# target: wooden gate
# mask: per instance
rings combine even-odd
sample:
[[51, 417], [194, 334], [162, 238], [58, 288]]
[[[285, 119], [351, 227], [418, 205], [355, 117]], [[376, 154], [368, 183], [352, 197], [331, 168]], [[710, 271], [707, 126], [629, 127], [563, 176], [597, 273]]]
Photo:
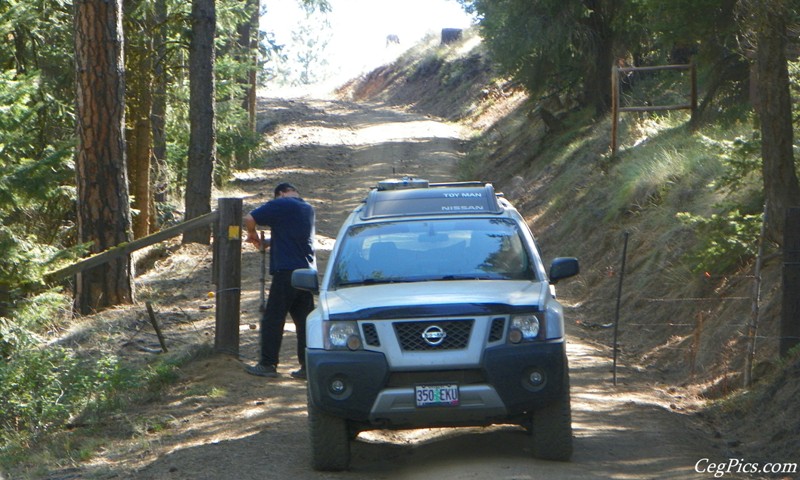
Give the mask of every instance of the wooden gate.
[[[612, 155], [616, 155], [618, 147], [617, 140], [617, 131], [620, 112], [635, 112], [656, 111], [690, 109], [692, 112], [692, 120], [695, 117], [697, 108], [697, 93], [696, 70], [695, 63], [689, 64], [642, 67], [612, 67], [612, 120], [611, 147]], [[675, 105], [655, 106], [651, 105], [645, 106], [636, 106], [620, 107], [620, 74], [639, 72], [658, 71], [661, 70], [690, 70], [691, 84], [690, 103]]]
[[212, 283], [217, 286], [216, 307], [215, 351], [238, 356], [241, 285], [241, 253], [242, 198], [219, 198], [217, 210], [125, 244], [117, 246], [56, 271], [46, 274], [44, 278], [45, 282], [51, 284], [91, 268], [141, 249], [169, 239], [194, 229], [216, 223], [214, 234]]

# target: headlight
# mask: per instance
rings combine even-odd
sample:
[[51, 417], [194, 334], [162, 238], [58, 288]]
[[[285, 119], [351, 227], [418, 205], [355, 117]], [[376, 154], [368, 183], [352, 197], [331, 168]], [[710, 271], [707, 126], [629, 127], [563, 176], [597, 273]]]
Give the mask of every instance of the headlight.
[[327, 332], [327, 349], [342, 349], [357, 350], [362, 347], [362, 343], [357, 322], [326, 322]]
[[540, 329], [540, 322], [538, 317], [533, 314], [527, 314], [523, 315], [516, 315], [511, 317], [511, 324], [508, 337], [510, 342], [515, 343], [519, 343], [522, 341], [530, 341], [534, 340], [538, 337]]

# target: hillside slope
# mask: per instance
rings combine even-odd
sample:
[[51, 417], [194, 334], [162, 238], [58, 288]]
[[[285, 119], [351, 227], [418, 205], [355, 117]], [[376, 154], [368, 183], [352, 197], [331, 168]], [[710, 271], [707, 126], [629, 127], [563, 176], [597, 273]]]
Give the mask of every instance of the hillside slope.
[[[531, 99], [511, 83], [497, 79], [475, 33], [469, 33], [460, 44], [442, 47], [434, 37], [398, 60], [349, 83], [338, 94], [360, 100], [376, 100], [464, 123], [474, 130], [469, 159], [460, 166], [465, 178], [490, 181], [511, 197], [540, 238], [545, 257], [567, 253], [582, 260], [581, 280], [561, 287], [562, 295], [577, 300], [569, 315], [584, 332], [603, 345], [612, 345], [617, 291], [622, 291], [618, 341], [621, 362], [647, 371], [686, 395], [707, 399], [707, 409], [698, 413], [733, 438], [731, 455], [746, 451], [764, 461], [789, 461], [800, 448], [800, 412], [791, 404], [800, 388], [800, 356], [777, 361], [781, 261], [774, 254], [764, 265], [754, 370], [755, 386], [742, 391], [742, 371], [748, 346], [747, 330], [753, 303], [753, 261], [715, 271], [713, 262], [705, 271], [696, 272], [696, 251], [704, 241], [702, 232], [677, 218], [681, 212], [709, 215], [720, 212], [723, 204], [758, 204], [760, 185], [745, 178], [737, 191], [709, 187], [727, 171], [719, 146], [731, 132], [750, 133], [747, 123], [723, 129], [711, 124], [692, 132], [685, 114], [622, 116], [620, 153], [612, 158], [609, 151], [610, 119], [593, 119], [564, 98]], [[619, 283], [625, 237], [628, 241], [624, 283]], [[650, 96], [653, 92], [631, 92], [630, 96]]]

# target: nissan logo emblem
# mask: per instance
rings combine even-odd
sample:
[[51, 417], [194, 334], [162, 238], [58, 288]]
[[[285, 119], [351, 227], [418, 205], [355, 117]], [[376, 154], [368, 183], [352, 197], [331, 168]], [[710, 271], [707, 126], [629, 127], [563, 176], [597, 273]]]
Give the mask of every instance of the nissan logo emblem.
[[443, 342], [447, 335], [442, 327], [435, 325], [431, 325], [424, 330], [421, 335], [425, 342], [432, 346], [438, 346]]

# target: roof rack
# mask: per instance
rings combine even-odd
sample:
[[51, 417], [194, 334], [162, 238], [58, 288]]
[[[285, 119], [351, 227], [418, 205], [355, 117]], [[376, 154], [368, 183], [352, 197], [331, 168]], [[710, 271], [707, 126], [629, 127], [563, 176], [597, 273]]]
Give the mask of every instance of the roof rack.
[[465, 181], [461, 182], [452, 182], [436, 183], [432, 183], [428, 186], [433, 187], [467, 187], [471, 186], [476, 187], [483, 187], [486, 183], [478, 181]]
[[472, 181], [468, 182], [428, 183], [428, 181], [407, 177], [399, 180], [387, 180], [379, 183], [377, 188], [371, 190], [365, 200], [365, 205], [360, 214], [361, 219], [371, 219], [389, 217], [433, 215], [451, 214], [455, 215], [474, 214], [498, 214], [504, 211], [492, 184]]
[[380, 191], [416, 188], [458, 187], [483, 187], [486, 183], [478, 181], [444, 182], [431, 183], [427, 180], [407, 176], [400, 179], [388, 179], [378, 182], [376, 189]]
[[400, 179], [389, 179], [378, 182], [377, 186], [377, 190], [381, 191], [414, 188], [426, 188], [430, 186], [428, 180], [418, 179], [411, 177], [404, 177]]

